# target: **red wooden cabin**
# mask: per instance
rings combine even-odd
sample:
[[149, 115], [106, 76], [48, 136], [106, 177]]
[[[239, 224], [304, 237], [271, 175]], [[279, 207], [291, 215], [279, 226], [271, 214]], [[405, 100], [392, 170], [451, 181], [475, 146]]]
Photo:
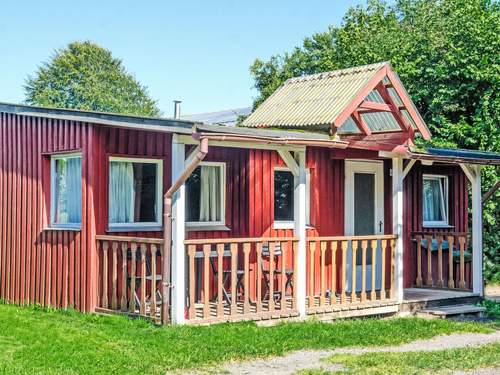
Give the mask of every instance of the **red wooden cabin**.
[[[457, 150], [415, 149], [415, 137], [432, 137], [390, 64], [384, 63], [290, 79], [236, 128], [171, 119], [160, 119], [5, 104], [0, 104], [0, 298], [13, 303], [76, 308], [83, 311], [121, 311], [179, 323], [333, 314], [337, 316], [354, 316], [397, 312], [417, 287], [480, 296], [483, 290], [482, 271], [481, 164], [500, 165], [500, 155]], [[468, 206], [472, 206], [472, 226], [468, 220]]]

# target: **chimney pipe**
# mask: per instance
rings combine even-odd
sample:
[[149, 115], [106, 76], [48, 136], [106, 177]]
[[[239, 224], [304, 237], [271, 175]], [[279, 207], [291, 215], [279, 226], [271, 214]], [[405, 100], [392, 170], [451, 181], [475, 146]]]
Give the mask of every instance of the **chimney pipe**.
[[182, 101], [178, 100], [174, 100], [174, 119], [178, 120], [180, 119], [181, 111], [180, 105]]

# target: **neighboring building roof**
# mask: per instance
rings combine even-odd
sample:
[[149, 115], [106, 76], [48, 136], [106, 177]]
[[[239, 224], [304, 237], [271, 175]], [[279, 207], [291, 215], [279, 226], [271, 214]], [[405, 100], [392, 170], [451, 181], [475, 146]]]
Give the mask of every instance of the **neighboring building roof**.
[[215, 124], [229, 126], [236, 126], [241, 116], [247, 116], [251, 113], [252, 107], [246, 107], [240, 108], [218, 111], [186, 115], [180, 117], [184, 120], [202, 122], [208, 124]]
[[[399, 119], [386, 109], [378, 111], [359, 107], [365, 101], [369, 101], [375, 109], [377, 104], [387, 105], [388, 100], [401, 114], [402, 120], [414, 129], [418, 129], [427, 139], [430, 133], [424, 122], [402, 86], [400, 80], [387, 62], [373, 64], [293, 78], [289, 79], [267, 99], [241, 124], [247, 127], [281, 127], [292, 128], [296, 127], [329, 130], [333, 125], [338, 129], [338, 134], [355, 134], [360, 133], [359, 122], [367, 123], [367, 131], [378, 132], [400, 130]], [[352, 116], [358, 109], [361, 117], [356, 118]], [[381, 95], [379, 87], [383, 83], [381, 88], [387, 95]]]

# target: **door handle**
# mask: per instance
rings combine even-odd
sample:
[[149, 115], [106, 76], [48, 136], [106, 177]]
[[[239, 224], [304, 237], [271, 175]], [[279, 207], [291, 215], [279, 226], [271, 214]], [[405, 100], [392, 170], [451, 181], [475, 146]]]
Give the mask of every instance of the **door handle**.
[[382, 233], [382, 228], [383, 224], [384, 224], [382, 220], [380, 220], [379, 223], [379, 233]]

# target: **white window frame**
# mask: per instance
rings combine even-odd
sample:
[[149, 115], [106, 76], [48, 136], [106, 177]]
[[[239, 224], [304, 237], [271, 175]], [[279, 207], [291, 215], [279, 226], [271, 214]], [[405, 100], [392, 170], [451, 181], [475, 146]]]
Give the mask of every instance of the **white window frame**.
[[[50, 208], [50, 228], [59, 229], [72, 229], [77, 230], [81, 229], [81, 223], [55, 223], [55, 212], [56, 190], [55, 188], [56, 184], [56, 164], [57, 160], [67, 159], [74, 158], [78, 158], [82, 159], [82, 155], [81, 152], [70, 152], [68, 153], [63, 153], [51, 155], [50, 166], [50, 189], [51, 193]], [[83, 181], [82, 175], [81, 177], [81, 184]]]
[[[310, 169], [306, 168], [305, 170], [306, 178], [306, 227], [310, 228], [310, 207], [311, 193], [310, 188], [311, 178]], [[274, 220], [273, 225], [273, 229], [294, 229], [294, 220]], [[292, 173], [290, 169], [286, 167], [275, 167], [273, 171], [273, 182], [274, 180], [274, 176], [276, 171], [284, 171]], [[298, 177], [294, 175], [294, 185], [298, 184]], [[297, 204], [296, 199], [296, 194], [294, 194], [294, 206]], [[272, 194], [273, 203], [274, 201], [274, 192], [273, 190]], [[274, 217], [274, 208], [273, 210], [273, 219]]]
[[[157, 204], [156, 221], [154, 222], [117, 223], [111, 223], [108, 216], [108, 231], [112, 232], [129, 231], [145, 231], [162, 230], [163, 188], [163, 159], [134, 157], [120, 157], [110, 156], [108, 162], [108, 170], [109, 172], [110, 162], [129, 162], [134, 163], [155, 164], [157, 172], [156, 196]], [[110, 178], [108, 173], [108, 214], [109, 212], [109, 203], [110, 205], [109, 194]]]
[[[441, 221], [427, 221], [423, 220], [423, 227], [448, 227], [449, 225], [449, 180], [448, 176], [444, 175], [434, 174], [423, 174], [422, 181], [429, 180], [437, 180], [439, 181], [444, 180], [444, 184], [439, 184], [440, 188], [444, 186], [444, 191], [442, 191], [442, 196], [443, 200], [441, 203], [441, 208], [444, 214], [445, 220]], [[422, 199], [422, 214], [423, 216], [424, 209], [425, 199]], [[422, 195], [423, 193], [423, 183], [422, 185]]]
[[[218, 230], [225, 230], [226, 197], [226, 162], [220, 162], [204, 161], [199, 164], [199, 167], [208, 166], [219, 167], [221, 171], [220, 174], [220, 186], [222, 187], [222, 191], [220, 213], [221, 221], [186, 221], [185, 225], [187, 228], [201, 230], [211, 230], [209, 229]], [[186, 200], [188, 197], [188, 192], [186, 187]], [[187, 219], [187, 212], [186, 217]]]

